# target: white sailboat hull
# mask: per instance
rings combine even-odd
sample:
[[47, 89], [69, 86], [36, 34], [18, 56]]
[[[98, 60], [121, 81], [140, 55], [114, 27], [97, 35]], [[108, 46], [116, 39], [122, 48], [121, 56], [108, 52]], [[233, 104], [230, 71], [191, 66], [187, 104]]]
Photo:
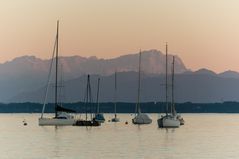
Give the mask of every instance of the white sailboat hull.
[[158, 127], [161, 128], [178, 128], [180, 125], [180, 121], [177, 119], [173, 117], [169, 116], [165, 116], [159, 119], [158, 120]]
[[141, 114], [137, 114], [135, 117], [135, 118], [132, 119], [133, 124], [140, 124], [138, 125], [145, 124], [151, 124], [152, 122], [152, 118], [151, 120], [147, 114], [139, 113]]
[[39, 126], [71, 126], [76, 123], [76, 120], [74, 119], [65, 119], [49, 118], [39, 118]]

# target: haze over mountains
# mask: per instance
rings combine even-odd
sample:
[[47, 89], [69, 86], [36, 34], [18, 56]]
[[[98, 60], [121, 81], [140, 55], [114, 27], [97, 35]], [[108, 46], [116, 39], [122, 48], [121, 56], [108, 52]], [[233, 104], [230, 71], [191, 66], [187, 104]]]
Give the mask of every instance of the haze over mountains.
[[[60, 57], [60, 71], [59, 79], [62, 73], [62, 76], [64, 80], [64, 102], [82, 101], [84, 97], [86, 79], [86, 75], [89, 74], [93, 75], [92, 80], [93, 98], [96, 93], [96, 80], [99, 75], [102, 80], [100, 100], [105, 102], [113, 100], [114, 75], [115, 70], [119, 71], [118, 78], [118, 95], [119, 101], [130, 102], [136, 102], [137, 86], [138, 54], [130, 54], [111, 59], [99, 59], [96, 57], [91, 57], [87, 58], [78, 56], [64, 57]], [[186, 68], [184, 64], [180, 58], [176, 56], [175, 66], [176, 78], [176, 86], [175, 90], [177, 102], [185, 102], [189, 101], [194, 102], [218, 102], [223, 100], [228, 101], [239, 101], [239, 96], [237, 92], [239, 92], [239, 75], [237, 72], [229, 71], [219, 74], [213, 72], [206, 69], [202, 69], [198, 71], [193, 72]], [[43, 102], [43, 99], [45, 92], [47, 77], [51, 60], [44, 60], [31, 56], [23, 56], [2, 64], [0, 64], [0, 102]], [[165, 83], [165, 55], [159, 51], [155, 50], [142, 51], [142, 101], [163, 101], [165, 95], [163, 83]], [[51, 101], [53, 94], [52, 89], [50, 89], [49, 95], [49, 101]], [[169, 72], [172, 60], [172, 55], [169, 55]]]

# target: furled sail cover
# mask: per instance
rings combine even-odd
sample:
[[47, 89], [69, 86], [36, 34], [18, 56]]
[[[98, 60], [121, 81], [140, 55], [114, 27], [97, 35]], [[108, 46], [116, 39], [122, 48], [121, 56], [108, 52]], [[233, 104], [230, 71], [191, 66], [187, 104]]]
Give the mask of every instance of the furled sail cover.
[[56, 110], [56, 111], [63, 112], [72, 113], [76, 113], [76, 111], [71, 109], [65, 108], [61, 106], [57, 105]]

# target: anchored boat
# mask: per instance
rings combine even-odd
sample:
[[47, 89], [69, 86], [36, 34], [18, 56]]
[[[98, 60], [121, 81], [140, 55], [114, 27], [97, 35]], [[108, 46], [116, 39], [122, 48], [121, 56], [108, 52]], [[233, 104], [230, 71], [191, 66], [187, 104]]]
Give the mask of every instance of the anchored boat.
[[[49, 70], [47, 86], [44, 102], [42, 110], [41, 116], [39, 119], [39, 125], [42, 126], [53, 125], [51, 126], [66, 125], [73, 125], [76, 121], [76, 120], [73, 115], [69, 114], [71, 113], [75, 113], [75, 111], [64, 107], [59, 105], [58, 100], [58, 52], [59, 26], [59, 21], [57, 21], [57, 30], [55, 42], [53, 51], [52, 60], [50, 66], [50, 70]], [[50, 80], [53, 64], [54, 58], [55, 56], [55, 100], [54, 104], [55, 108], [55, 116], [51, 118], [48, 118], [44, 117], [44, 113], [47, 99], [49, 86], [50, 84]], [[56, 53], [56, 57], [55, 55]]]
[[99, 100], [100, 86], [100, 78], [98, 78], [97, 91], [97, 111], [95, 115], [94, 120], [100, 122], [100, 123], [104, 123], [105, 121], [105, 119], [103, 113], [100, 113], [100, 105]]
[[[102, 123], [98, 121], [93, 118], [92, 107], [92, 97], [91, 90], [90, 79], [90, 75], [88, 75], [87, 78], [87, 85], [85, 97], [85, 119], [80, 119], [75, 122], [74, 126], [100, 126], [101, 124]], [[88, 118], [88, 114], [90, 115], [90, 119]]]
[[135, 113], [135, 117], [132, 119], [132, 123], [135, 124], [139, 125], [146, 124], [150, 124], [152, 123], [152, 119], [146, 114], [141, 112], [140, 105], [140, 99], [141, 83], [141, 51], [140, 49], [139, 56], [139, 64], [138, 79], [138, 95]]
[[114, 80], [115, 78], [114, 86], [115, 84], [114, 97], [114, 117], [110, 120], [113, 122], [120, 122], [120, 120], [117, 116], [117, 71], [115, 71], [115, 76]]
[[158, 124], [158, 127], [161, 128], [178, 128], [180, 126], [180, 122], [177, 117], [177, 114], [175, 109], [174, 100], [174, 57], [173, 59], [172, 76], [172, 102], [170, 107], [170, 111], [169, 113], [168, 92], [168, 46], [166, 43], [166, 87], [165, 85], [166, 91], [166, 115], [164, 116], [160, 116], [162, 117], [157, 120]]

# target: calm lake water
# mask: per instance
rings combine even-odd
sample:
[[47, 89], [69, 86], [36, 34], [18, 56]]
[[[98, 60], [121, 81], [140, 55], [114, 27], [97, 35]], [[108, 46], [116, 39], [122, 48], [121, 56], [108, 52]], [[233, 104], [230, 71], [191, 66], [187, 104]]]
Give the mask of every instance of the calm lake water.
[[[145, 158], [150, 159], [227, 159], [238, 159], [239, 155], [239, 138], [239, 114], [182, 114], [187, 124], [177, 129], [159, 129], [156, 122], [158, 114], [150, 114], [154, 122], [150, 125], [137, 126], [131, 124], [131, 118], [133, 117], [128, 114], [120, 114], [121, 122], [117, 123], [107, 122], [100, 127], [75, 127], [71, 126], [63, 127], [42, 127], [38, 126], [38, 120], [39, 114], [0, 114], [0, 158], [15, 159], [15, 158], [26, 159], [102, 159], [112, 159], [123, 158], [127, 159], [131, 158], [141, 159]], [[28, 126], [23, 126], [22, 119], [26, 119]], [[110, 119], [113, 115], [107, 114], [106, 119]], [[125, 125], [125, 121], [129, 121], [129, 125]]]

